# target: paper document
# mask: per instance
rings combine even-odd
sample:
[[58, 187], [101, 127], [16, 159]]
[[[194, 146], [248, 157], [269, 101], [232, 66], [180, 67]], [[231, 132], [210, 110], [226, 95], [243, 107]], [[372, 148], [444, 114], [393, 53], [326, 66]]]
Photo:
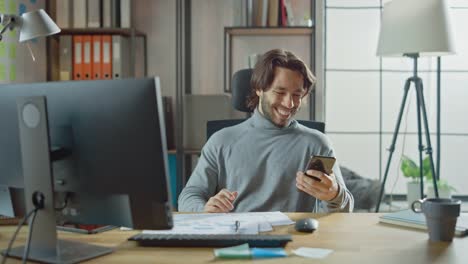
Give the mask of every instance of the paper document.
[[322, 259], [326, 257], [331, 253], [334, 251], [330, 249], [315, 248], [301, 247], [295, 250], [292, 250], [292, 253], [298, 256], [307, 258], [318, 259]]
[[244, 215], [251, 216], [261, 216], [267, 219], [268, 222], [273, 226], [288, 225], [296, 223], [290, 219], [287, 215], [278, 211], [274, 212], [265, 212], [245, 213], [239, 213], [239, 215], [246, 214]]
[[[215, 214], [211, 213], [191, 214], [173, 214], [174, 226], [172, 230], [144, 230], [142, 234], [257, 234], [261, 232], [269, 231], [273, 230], [273, 226], [282, 225], [286, 225], [294, 223], [291, 219], [281, 212], [261, 212], [257, 213], [220, 213]], [[239, 223], [236, 228], [236, 222]]]

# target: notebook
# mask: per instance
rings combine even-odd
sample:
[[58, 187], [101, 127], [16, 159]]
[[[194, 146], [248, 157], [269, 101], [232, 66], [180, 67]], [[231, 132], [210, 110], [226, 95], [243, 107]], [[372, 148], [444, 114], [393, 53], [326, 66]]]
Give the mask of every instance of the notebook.
[[[395, 212], [385, 214], [379, 217], [379, 222], [384, 223], [402, 226], [414, 228], [419, 229], [427, 230], [426, 221], [424, 214], [420, 213], [416, 213], [409, 209], [406, 210]], [[468, 235], [468, 213], [461, 213], [457, 220], [457, 223], [455, 233], [456, 236], [464, 236]]]

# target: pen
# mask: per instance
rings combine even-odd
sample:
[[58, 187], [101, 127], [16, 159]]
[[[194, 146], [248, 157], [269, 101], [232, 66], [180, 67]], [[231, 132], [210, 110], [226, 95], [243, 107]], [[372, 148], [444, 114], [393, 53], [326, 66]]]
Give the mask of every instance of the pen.
[[235, 223], [235, 232], [237, 233], [239, 229], [240, 225], [240, 221], [236, 220]]

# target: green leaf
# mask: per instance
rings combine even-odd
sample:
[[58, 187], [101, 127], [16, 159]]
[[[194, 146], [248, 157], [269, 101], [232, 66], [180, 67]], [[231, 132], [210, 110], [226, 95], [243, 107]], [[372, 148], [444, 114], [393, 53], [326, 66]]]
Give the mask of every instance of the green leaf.
[[402, 171], [404, 176], [406, 177], [413, 178], [418, 178], [419, 176], [419, 168], [414, 161], [413, 161], [408, 157], [404, 155], [402, 156], [401, 167], [401, 171]]

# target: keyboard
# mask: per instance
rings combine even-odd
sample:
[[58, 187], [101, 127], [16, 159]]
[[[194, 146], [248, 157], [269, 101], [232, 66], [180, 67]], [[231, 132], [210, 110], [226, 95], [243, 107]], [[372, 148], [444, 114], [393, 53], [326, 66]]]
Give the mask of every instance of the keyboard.
[[172, 234], [171, 235], [165, 234], [142, 234], [142, 233], [131, 237], [127, 240], [137, 241], [140, 246], [149, 247], [225, 247], [234, 246], [246, 243], [248, 243], [250, 247], [285, 247], [288, 242], [292, 241], [291, 235], [268, 235], [264, 234], [260, 235], [236, 234], [222, 235], [194, 235]]

